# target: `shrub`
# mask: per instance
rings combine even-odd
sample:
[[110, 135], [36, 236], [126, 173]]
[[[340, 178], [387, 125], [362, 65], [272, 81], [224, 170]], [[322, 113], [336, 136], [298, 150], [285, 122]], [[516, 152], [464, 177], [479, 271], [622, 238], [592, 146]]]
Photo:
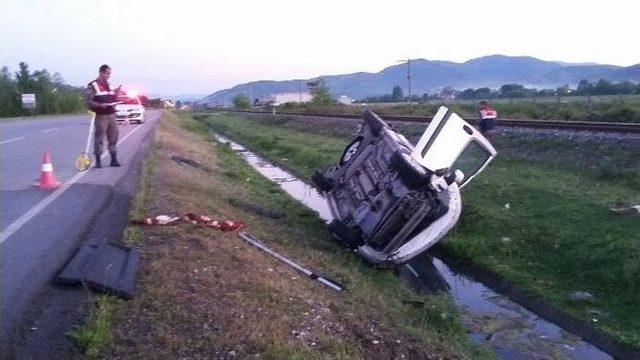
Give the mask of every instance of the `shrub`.
[[234, 97], [233, 102], [234, 106], [239, 109], [247, 109], [251, 107], [251, 102], [249, 98], [244, 94], [238, 94]]

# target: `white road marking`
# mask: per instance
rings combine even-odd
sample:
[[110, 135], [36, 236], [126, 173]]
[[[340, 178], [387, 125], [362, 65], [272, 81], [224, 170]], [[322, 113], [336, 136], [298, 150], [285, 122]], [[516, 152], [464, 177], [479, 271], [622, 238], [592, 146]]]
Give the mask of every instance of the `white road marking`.
[[0, 142], [0, 145], [16, 141], [24, 139], [26, 137], [19, 137], [17, 138], [16, 138]]
[[[70, 187], [90, 171], [85, 171], [77, 174], [67, 181], [62, 186], [46, 197], [9, 225], [0, 233], [0, 244], [6, 240], [51, 203], [61, 195]], [[143, 126], [142, 124], [131, 131], [118, 141], [117, 145], [121, 145], [125, 140]], [[102, 154], [102, 158], [106, 157], [107, 153], [106, 152]]]
[[49, 129], [41, 131], [41, 133], [44, 133], [42, 134], [54, 131], [58, 129], [59, 128], [53, 128]]

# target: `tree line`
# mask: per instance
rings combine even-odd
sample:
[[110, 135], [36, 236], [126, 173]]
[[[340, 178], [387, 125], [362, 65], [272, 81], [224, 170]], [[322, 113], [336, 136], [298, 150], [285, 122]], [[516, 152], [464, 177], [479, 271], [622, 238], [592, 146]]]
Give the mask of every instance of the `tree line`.
[[616, 83], [601, 79], [594, 83], [588, 81], [583, 79], [579, 83], [577, 87], [573, 88], [568, 85], [561, 86], [555, 89], [543, 89], [527, 88], [519, 84], [506, 84], [495, 90], [485, 87], [476, 89], [468, 88], [458, 93], [456, 97], [463, 99], [517, 98], [538, 97], [569, 96], [619, 95], [623, 95], [640, 94], [640, 83], [633, 83], [628, 81]]
[[[555, 89], [542, 89], [528, 88], [519, 84], [504, 84], [498, 89], [492, 89], [488, 87], [475, 88], [468, 88], [461, 91], [448, 87], [443, 88], [440, 92], [432, 94], [425, 93], [421, 95], [412, 95], [411, 101], [424, 101], [434, 99], [450, 98], [467, 99], [523, 98], [565, 96], [619, 95], [640, 94], [640, 83], [627, 82], [620, 82], [616, 83], [601, 79], [596, 82], [592, 83], [587, 80], [581, 80], [577, 87], [573, 88], [568, 85], [561, 86]], [[357, 102], [399, 102], [410, 100], [405, 96], [401, 87], [396, 85], [392, 89], [391, 93], [378, 96], [368, 97]]]
[[[310, 104], [313, 106], [326, 106], [335, 105], [336, 101], [332, 96], [329, 88], [323, 78], [320, 78], [307, 82], [307, 87], [312, 97]], [[244, 93], [240, 93], [235, 95], [232, 101], [235, 108], [242, 109], [247, 109], [251, 107], [252, 103], [248, 96]], [[257, 105], [260, 103], [260, 99], [256, 98], [253, 102], [253, 105]]]
[[[46, 69], [31, 71], [27, 63], [20, 62], [18, 71], [12, 74], [7, 66], [3, 66], [0, 70], [0, 116], [17, 116], [31, 114], [53, 114], [79, 112], [84, 110], [83, 88], [66, 84], [59, 73], [50, 74]], [[36, 108], [32, 110], [26, 110], [22, 108], [22, 94], [36, 94]]]

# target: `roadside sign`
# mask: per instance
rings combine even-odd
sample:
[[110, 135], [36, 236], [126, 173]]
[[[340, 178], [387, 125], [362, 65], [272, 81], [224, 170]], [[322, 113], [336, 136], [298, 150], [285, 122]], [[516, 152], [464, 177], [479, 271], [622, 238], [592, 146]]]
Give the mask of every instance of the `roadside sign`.
[[34, 109], [36, 106], [36, 98], [35, 94], [22, 94], [22, 108], [25, 109]]

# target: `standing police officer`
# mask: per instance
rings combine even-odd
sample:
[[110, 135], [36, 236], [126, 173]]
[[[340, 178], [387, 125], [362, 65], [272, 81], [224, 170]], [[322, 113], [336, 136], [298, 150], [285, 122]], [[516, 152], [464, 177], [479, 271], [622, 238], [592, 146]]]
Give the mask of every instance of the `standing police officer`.
[[108, 147], [111, 157], [111, 161], [110, 166], [117, 167], [121, 166], [117, 159], [116, 146], [118, 139], [118, 126], [114, 115], [116, 111], [114, 104], [120, 91], [120, 85], [112, 91], [108, 82], [111, 73], [111, 68], [107, 65], [101, 65], [99, 69], [99, 75], [96, 79], [89, 83], [85, 91], [86, 103], [90, 110], [96, 113], [95, 122], [95, 134], [94, 151], [96, 159], [96, 163], [95, 168], [102, 168], [101, 157], [103, 150], [104, 137], [106, 133]]
[[496, 111], [487, 101], [483, 100], [478, 103], [478, 112], [480, 119], [480, 126], [481, 132], [488, 140], [492, 140], [497, 115]]

